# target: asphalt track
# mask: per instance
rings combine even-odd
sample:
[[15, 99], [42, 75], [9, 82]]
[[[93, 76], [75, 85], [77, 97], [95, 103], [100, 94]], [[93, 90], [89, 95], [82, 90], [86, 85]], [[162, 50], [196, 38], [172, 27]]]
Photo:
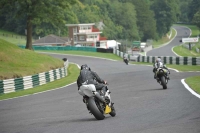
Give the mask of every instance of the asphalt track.
[[176, 31], [176, 36], [170, 43], [166, 43], [163, 47], [157, 48], [154, 49], [146, 53], [147, 56], [177, 56], [172, 50], [173, 47], [178, 45], [182, 43], [178, 41], [180, 41], [183, 38], [187, 38], [189, 37], [191, 32], [190, 29], [186, 28], [188, 27], [180, 26], [173, 26], [172, 29], [173, 27]]
[[2, 101], [0, 101], [0, 133], [101, 133], [105, 132], [112, 133], [200, 133], [200, 99], [191, 94], [181, 83], [181, 79], [195, 75], [199, 75], [199, 73], [191, 72], [176, 72], [171, 70], [170, 79], [167, 90], [163, 90], [162, 87], [153, 79], [152, 66], [132, 65], [126, 65], [121, 61], [113, 61], [101, 59], [77, 56], [63, 55], [56, 55], [52, 54], [52, 56], [59, 58], [67, 57], [70, 61], [80, 65], [86, 63], [104, 79], [108, 81], [112, 99], [114, 103], [117, 113], [116, 117], [106, 116], [105, 120], [98, 121], [91, 115], [88, 112], [82, 100], [82, 98], [78, 93], [76, 83], [56, 90], [38, 94]]

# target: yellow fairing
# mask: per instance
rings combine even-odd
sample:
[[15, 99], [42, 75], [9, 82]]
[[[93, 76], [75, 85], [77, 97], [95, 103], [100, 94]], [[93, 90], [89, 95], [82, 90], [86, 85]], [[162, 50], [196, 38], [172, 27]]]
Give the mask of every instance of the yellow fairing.
[[106, 106], [104, 113], [107, 114], [111, 112], [111, 108], [107, 105]]

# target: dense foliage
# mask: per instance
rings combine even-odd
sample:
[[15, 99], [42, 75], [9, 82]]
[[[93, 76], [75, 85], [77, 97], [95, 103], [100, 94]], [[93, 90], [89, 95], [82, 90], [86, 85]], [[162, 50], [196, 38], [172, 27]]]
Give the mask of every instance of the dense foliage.
[[32, 37], [45, 36], [49, 34], [54, 34], [60, 36], [67, 36], [68, 33], [65, 24], [80, 23], [97, 23], [101, 21], [104, 23], [103, 36], [105, 36], [109, 39], [139, 40], [144, 41], [148, 39], [158, 39], [165, 35], [169, 31], [172, 24], [177, 22], [192, 23], [196, 24], [199, 28], [200, 23], [199, 19], [200, 7], [200, 0], [55, 0], [57, 1], [51, 0], [0, 0], [0, 28], [11, 31], [21, 34], [25, 34], [25, 28], [27, 32], [27, 48], [31, 49], [31, 41]]

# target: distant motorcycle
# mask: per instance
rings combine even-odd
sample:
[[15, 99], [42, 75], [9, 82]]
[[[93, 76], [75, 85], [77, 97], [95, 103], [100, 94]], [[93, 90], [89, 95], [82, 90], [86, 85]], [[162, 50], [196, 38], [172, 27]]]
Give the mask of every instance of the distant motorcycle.
[[124, 58], [124, 62], [125, 62], [127, 66], [129, 62], [129, 60], [127, 58]]
[[[114, 103], [111, 102], [110, 91], [109, 92], [108, 88], [106, 92], [103, 92], [103, 90], [97, 90], [93, 84], [88, 84], [90, 85], [83, 85], [81, 86], [85, 88], [84, 89], [83, 93], [85, 94], [85, 98], [86, 97], [84, 102], [86, 103], [87, 108], [94, 117], [98, 120], [102, 120], [104, 119], [106, 114], [110, 114], [113, 118], [116, 114], [116, 113], [115, 109], [113, 105]], [[97, 91], [90, 91], [92, 90], [96, 90]], [[104, 99], [106, 100], [101, 100]], [[98, 92], [98, 96], [97, 94]]]
[[163, 88], [163, 89], [167, 89], [167, 85], [168, 81], [167, 75], [168, 71], [167, 70], [162, 68], [158, 68], [157, 71], [157, 82], [164, 87]]

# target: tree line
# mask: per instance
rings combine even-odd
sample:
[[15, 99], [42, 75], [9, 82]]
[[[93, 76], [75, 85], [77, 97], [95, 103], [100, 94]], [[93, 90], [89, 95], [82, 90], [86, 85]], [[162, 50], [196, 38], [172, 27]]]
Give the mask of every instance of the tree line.
[[109, 39], [113, 39], [136, 40], [145, 41], [149, 39], [157, 40], [168, 33], [172, 24], [178, 22], [191, 23], [195, 24], [200, 28], [200, 0], [55, 0], [22, 0], [0, 0], [0, 28], [6, 30], [15, 32], [19, 34], [27, 34], [27, 40], [26, 49], [32, 49], [32, 37], [42, 36], [41, 37], [51, 34], [54, 34], [60, 36], [67, 36], [68, 30], [65, 24], [92, 23], [102, 21], [104, 24], [103, 35]]

